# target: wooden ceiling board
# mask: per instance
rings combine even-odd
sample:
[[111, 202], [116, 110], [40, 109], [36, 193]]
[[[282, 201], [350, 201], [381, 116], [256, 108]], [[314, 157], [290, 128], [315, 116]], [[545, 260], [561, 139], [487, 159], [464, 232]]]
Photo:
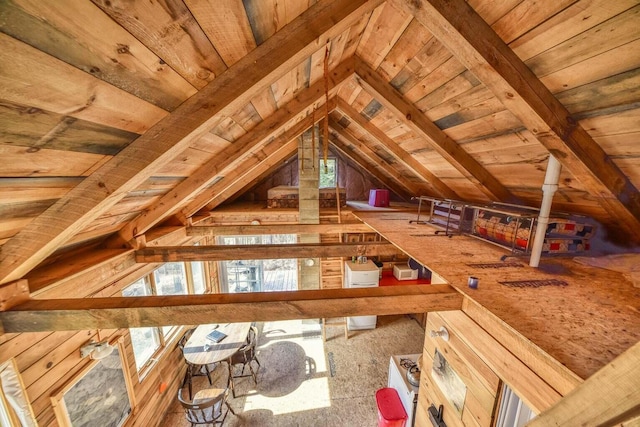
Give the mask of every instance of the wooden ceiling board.
[[633, 41], [589, 58], [545, 76], [540, 79], [551, 92], [556, 93], [571, 89], [615, 75], [639, 68], [640, 68], [640, 38]]
[[154, 176], [159, 177], [187, 177], [193, 174], [198, 169], [208, 162], [211, 157], [211, 153], [206, 153], [200, 150], [189, 147], [177, 155], [168, 163], [154, 172]]
[[619, 0], [614, 2], [606, 0], [583, 0], [574, 4], [509, 43], [510, 48], [525, 62], [529, 59], [601, 23], [637, 5], [637, 0]]
[[640, 108], [636, 108], [613, 114], [593, 117], [585, 119], [579, 121], [580, 125], [584, 127], [594, 138], [604, 137], [614, 135], [634, 133], [640, 131]]
[[348, 39], [344, 47], [343, 54], [343, 58], [347, 58], [354, 55], [359, 44], [361, 38], [364, 32], [373, 13], [373, 10], [364, 14], [350, 27], [349, 32]]
[[[81, 0], [71, 0], [63, 2], [44, 2], [29, 0], [13, 0], [7, 5], [3, 5], [2, 13], [8, 15], [2, 21], [1, 30], [10, 35], [81, 70], [170, 112], [187, 98], [195, 93], [196, 89], [132, 35], [120, 26], [94, 4]], [[69, 10], [73, 10], [73, 19], [70, 19]]]
[[391, 81], [431, 39], [432, 35], [423, 25], [413, 18], [406, 29], [392, 47], [379, 66], [377, 70], [387, 81]]
[[480, 85], [480, 83], [469, 71], [465, 71], [455, 77], [438, 88], [415, 102], [417, 108], [424, 112], [449, 100], [454, 97]]
[[490, 25], [492, 25], [518, 5], [524, 1], [522, 0], [504, 0], [497, 2], [482, 0], [469, 0], [469, 5], [473, 7], [476, 12]]
[[525, 63], [539, 78], [561, 69], [635, 40], [640, 37], [640, 30], [637, 23], [640, 18], [640, 4], [571, 38], [529, 59]]
[[54, 198], [56, 199], [65, 195], [69, 190], [82, 181], [82, 177], [33, 177], [29, 178], [23, 177], [16, 178], [0, 177], [0, 204], [32, 202]]
[[640, 131], [633, 132], [622, 134], [618, 134], [596, 137], [594, 138], [599, 144], [612, 158], [625, 157], [633, 157], [640, 156]]
[[[117, 88], [70, 65], [0, 32], [0, 61], [3, 65], [0, 69], [0, 99], [23, 105], [77, 118], [130, 132], [142, 134], [151, 126], [167, 115], [166, 111], [129, 93]], [[20, 57], [20, 61], [12, 60]]]
[[260, 115], [263, 120], [265, 119], [278, 109], [272, 91], [271, 86], [270, 86], [263, 91], [262, 91], [251, 100], [252, 105], [253, 105], [256, 112]]
[[132, 2], [124, 0], [91, 0], [115, 21], [127, 30], [193, 86], [200, 89], [228, 68], [183, 2], [179, 0], [164, 0], [153, 2]]
[[448, 136], [462, 144], [479, 139], [484, 139], [488, 137], [511, 133], [515, 131], [525, 129], [519, 119], [514, 116], [509, 110], [503, 110], [496, 113], [466, 122], [461, 124], [444, 130]]
[[[440, 129], [444, 130], [462, 124], [501, 112], [505, 110], [503, 103], [494, 96], [491, 96], [476, 103], [476, 104], [464, 106], [457, 111], [434, 121], [434, 122]], [[427, 117], [431, 118], [432, 117], [429, 111], [427, 113]], [[444, 108], [440, 112], [448, 110], [451, 108]]]
[[640, 98], [640, 67], [632, 70], [600, 80], [556, 94], [556, 98], [576, 117], [585, 116], [592, 116], [612, 113], [618, 111], [623, 111], [640, 105], [638, 101]]
[[[412, 102], [416, 102], [434, 91], [460, 74], [466, 71], [465, 67], [456, 59], [450, 55], [449, 51], [444, 46], [440, 45], [439, 51], [445, 53], [433, 62], [429, 62], [423, 69], [419, 71], [418, 76], [425, 75], [422, 79], [416, 82], [411, 88], [407, 89], [407, 85], [403, 85], [401, 92], [405, 89], [404, 95], [406, 99]], [[445, 60], [439, 66], [433, 66], [439, 62], [438, 60]], [[393, 80], [391, 84], [395, 87]]]
[[244, 7], [257, 45], [261, 44], [279, 30], [303, 12], [309, 7], [311, 2], [308, 0], [243, 0]]
[[[414, 57], [390, 80], [391, 85], [399, 91], [406, 95], [417, 85], [424, 81], [427, 77], [444, 64], [451, 60], [452, 56], [450, 52], [436, 39], [432, 37]], [[457, 69], [458, 73], [465, 70], [460, 64], [456, 62], [447, 64], [446, 69]], [[424, 92], [422, 95], [419, 94], [411, 98], [419, 99], [426, 94]], [[453, 73], [448, 71], [445, 74], [449, 75]]]
[[494, 23], [491, 26], [498, 35], [507, 43], [508, 43], [530, 30], [571, 5], [577, 2], [577, 0], [560, 0], [552, 2], [538, 2], [534, 0], [525, 0], [517, 5]]
[[466, 108], [486, 101], [490, 99], [495, 99], [495, 96], [489, 89], [482, 85], [476, 85], [467, 90], [432, 108], [425, 112], [425, 113], [431, 120], [435, 122], [448, 116], [453, 116], [460, 112]]
[[374, 11], [356, 49], [356, 54], [373, 68], [378, 68], [394, 45], [402, 35], [405, 30], [413, 18], [411, 15], [403, 10], [398, 10], [389, 3], [385, 3]]
[[245, 9], [241, 0], [217, 0], [214, 6], [208, 0], [185, 0], [185, 3], [225, 63], [229, 67], [237, 62], [248, 53], [254, 49], [257, 45], [249, 23]]
[[2, 158], [2, 162], [0, 162], [0, 177], [67, 177], [86, 176], [87, 171], [91, 169], [95, 164], [101, 162], [106, 156], [97, 154], [77, 152], [62, 151], [47, 149], [32, 150], [25, 147], [4, 145], [0, 145], [0, 158]]
[[231, 117], [227, 116], [222, 119], [210, 132], [214, 134], [226, 141], [230, 142], [230, 143], [237, 139], [246, 133], [245, 129], [244, 129], [234, 121]]
[[62, 151], [73, 151], [109, 155], [114, 155], [136, 138], [137, 134], [88, 122], [83, 120], [9, 102], [0, 102], [0, 144], [12, 145], [26, 147], [36, 150], [44, 148]]
[[248, 104], [230, 117], [246, 132], [249, 131], [260, 122], [263, 120], [256, 110], [252, 103], [248, 103]]

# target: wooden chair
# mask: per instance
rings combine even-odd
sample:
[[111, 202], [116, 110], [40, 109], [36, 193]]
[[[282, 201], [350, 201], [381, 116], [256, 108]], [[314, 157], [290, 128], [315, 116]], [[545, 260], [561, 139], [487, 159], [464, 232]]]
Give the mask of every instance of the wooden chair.
[[[227, 360], [229, 373], [228, 380], [228, 387], [230, 387], [234, 398], [236, 398], [233, 378], [251, 377], [254, 379], [254, 383], [257, 384], [257, 374], [261, 365], [256, 355], [256, 347], [258, 335], [258, 331], [255, 326], [251, 326], [247, 338], [247, 342], [230, 357]], [[238, 375], [234, 375], [234, 370], [237, 365], [242, 365], [242, 372]], [[252, 360], [256, 362], [258, 366], [255, 373], [251, 364]], [[248, 366], [251, 374], [244, 374], [246, 366]]]
[[[207, 376], [207, 377], [211, 386], [213, 384], [209, 365], [198, 365], [188, 362], [185, 358], [185, 362], [187, 365], [185, 376], [181, 388], [184, 388], [187, 384], [189, 388], [189, 399], [192, 399], [192, 377], [197, 376]], [[178, 342], [178, 347], [183, 351], [186, 344], [196, 328], [188, 329]], [[215, 366], [212, 367], [215, 369]]]
[[[229, 411], [235, 415], [235, 413], [228, 402], [229, 388], [224, 389], [206, 389], [198, 392], [192, 402], [185, 401], [182, 396], [182, 389], [178, 389], [178, 399], [185, 412], [187, 421], [191, 423], [191, 427], [202, 424], [218, 425], [222, 426]], [[227, 408], [226, 412], [223, 407], [223, 403]]]

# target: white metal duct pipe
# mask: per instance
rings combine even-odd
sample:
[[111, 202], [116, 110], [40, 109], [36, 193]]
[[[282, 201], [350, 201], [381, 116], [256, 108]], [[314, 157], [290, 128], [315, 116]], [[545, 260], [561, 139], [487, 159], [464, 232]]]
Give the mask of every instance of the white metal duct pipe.
[[549, 220], [549, 215], [551, 208], [553, 196], [558, 187], [558, 183], [561, 170], [561, 165], [553, 155], [550, 155], [548, 161], [544, 182], [542, 187], [543, 193], [539, 216], [537, 221], [535, 237], [531, 251], [530, 266], [534, 267], [538, 267], [540, 259], [546, 231]]

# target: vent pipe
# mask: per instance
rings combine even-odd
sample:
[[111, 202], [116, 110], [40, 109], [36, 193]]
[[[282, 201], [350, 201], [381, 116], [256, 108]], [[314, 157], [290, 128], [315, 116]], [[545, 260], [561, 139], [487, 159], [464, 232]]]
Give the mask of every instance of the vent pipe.
[[533, 267], [538, 267], [540, 259], [551, 208], [553, 196], [558, 187], [558, 183], [561, 170], [561, 165], [553, 155], [549, 155], [548, 163], [543, 186], [542, 185], [543, 195], [539, 215], [537, 222], [535, 235], [531, 253], [529, 266]]

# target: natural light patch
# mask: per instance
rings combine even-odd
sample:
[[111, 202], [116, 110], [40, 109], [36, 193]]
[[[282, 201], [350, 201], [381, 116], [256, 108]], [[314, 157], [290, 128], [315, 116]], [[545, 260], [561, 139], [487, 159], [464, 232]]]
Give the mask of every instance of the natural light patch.
[[247, 397], [243, 411], [247, 411], [259, 409], [267, 409], [275, 415], [305, 411], [328, 407], [330, 406], [330, 399], [328, 379], [325, 377], [307, 380], [300, 384], [300, 387], [291, 393], [283, 396], [275, 397], [271, 397], [255, 394]]
[[281, 357], [270, 358], [275, 363], [261, 371], [260, 381], [272, 383], [269, 389], [274, 391], [269, 395], [263, 395], [260, 391], [261, 383], [256, 386], [257, 393], [250, 392], [246, 397], [243, 411], [267, 409], [275, 415], [325, 408], [331, 406], [328, 376], [328, 365], [325, 354], [319, 323], [312, 321], [291, 320], [293, 321], [265, 322], [262, 334], [264, 344], [258, 347], [258, 356], [271, 353]]

